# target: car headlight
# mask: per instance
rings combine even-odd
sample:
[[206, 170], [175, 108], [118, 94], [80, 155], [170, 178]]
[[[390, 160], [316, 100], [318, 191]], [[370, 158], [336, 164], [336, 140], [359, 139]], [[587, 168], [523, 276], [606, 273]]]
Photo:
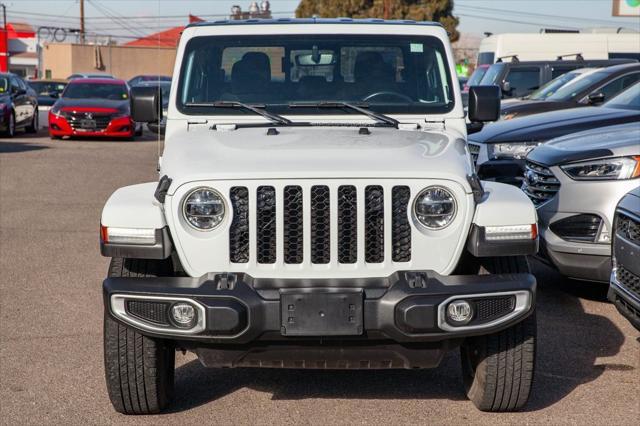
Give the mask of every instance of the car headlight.
[[206, 231], [213, 230], [221, 224], [224, 218], [225, 212], [225, 204], [223, 198], [218, 192], [211, 188], [206, 187], [203, 187], [192, 190], [184, 199], [183, 204], [183, 215], [188, 224], [198, 230]]
[[569, 177], [575, 180], [622, 180], [635, 178], [640, 176], [640, 156], [632, 157], [621, 157], [574, 163], [563, 165], [560, 167]]
[[516, 143], [505, 143], [487, 144], [488, 154], [489, 159], [524, 159], [531, 150], [538, 146], [542, 142], [518, 142]]
[[416, 198], [414, 205], [414, 214], [419, 223], [429, 229], [434, 230], [442, 229], [448, 226], [454, 220], [457, 210], [457, 204], [454, 196], [450, 191], [443, 187], [437, 186], [432, 186], [424, 189]]

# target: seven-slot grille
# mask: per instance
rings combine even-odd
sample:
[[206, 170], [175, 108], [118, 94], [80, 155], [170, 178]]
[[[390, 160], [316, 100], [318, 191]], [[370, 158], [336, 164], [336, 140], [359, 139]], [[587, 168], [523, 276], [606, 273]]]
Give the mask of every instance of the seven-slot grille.
[[553, 198], [560, 188], [560, 182], [554, 175], [552, 171], [548, 168], [533, 162], [527, 160], [526, 165], [526, 169], [522, 189], [529, 197], [536, 206], [540, 205]]
[[[229, 258], [231, 263], [248, 263], [252, 257], [259, 264], [276, 264], [279, 250], [285, 264], [300, 264], [306, 260], [314, 264], [329, 264], [333, 256], [341, 264], [354, 264], [358, 262], [358, 233], [364, 233], [363, 258], [366, 263], [383, 263], [385, 259], [385, 221], [390, 221], [391, 226], [390, 257], [393, 262], [409, 262], [411, 258], [411, 229], [408, 212], [411, 193], [409, 186], [396, 186], [386, 189], [379, 185], [369, 185], [358, 188], [352, 185], [342, 185], [334, 188], [324, 185], [314, 185], [306, 188], [296, 185], [288, 185], [277, 189], [272, 186], [258, 186], [255, 191], [255, 200], [251, 199], [250, 190], [243, 186], [232, 186], [229, 194], [233, 215], [229, 231]], [[385, 217], [385, 197], [391, 197], [391, 217]], [[251, 235], [251, 210], [255, 208], [255, 235]], [[363, 210], [364, 220], [360, 230], [358, 219], [358, 210]], [[332, 245], [331, 232], [336, 234], [337, 244]], [[255, 253], [251, 253], [251, 240], [255, 240]], [[282, 233], [281, 244], [277, 234], [280, 228]], [[309, 239], [309, 244], [305, 246], [305, 236]], [[283, 211], [277, 213], [279, 206]], [[282, 227], [278, 226], [279, 217]]]
[[113, 116], [112, 114], [96, 113], [74, 112], [66, 112], [64, 116], [70, 125], [74, 129], [82, 129], [82, 121], [88, 119], [94, 120], [96, 125], [95, 130], [102, 130], [106, 129]]

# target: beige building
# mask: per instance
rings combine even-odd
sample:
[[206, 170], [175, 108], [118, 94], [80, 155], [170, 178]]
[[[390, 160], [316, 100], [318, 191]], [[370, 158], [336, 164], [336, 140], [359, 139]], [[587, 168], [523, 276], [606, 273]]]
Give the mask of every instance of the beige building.
[[172, 75], [177, 50], [173, 47], [141, 47], [110, 45], [87, 45], [64, 43], [53, 43], [44, 45], [42, 52], [42, 74], [44, 78], [58, 78], [63, 79], [74, 73], [107, 73], [126, 80], [140, 74]]

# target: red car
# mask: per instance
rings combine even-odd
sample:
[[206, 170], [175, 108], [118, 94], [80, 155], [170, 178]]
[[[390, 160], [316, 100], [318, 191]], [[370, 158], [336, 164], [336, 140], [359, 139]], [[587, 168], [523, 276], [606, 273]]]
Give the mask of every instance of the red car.
[[70, 81], [59, 100], [55, 102], [49, 113], [49, 134], [52, 139], [59, 139], [63, 137], [100, 137], [129, 139], [141, 134], [141, 126], [136, 124], [131, 118], [129, 87], [124, 80], [97, 78], [84, 78]]

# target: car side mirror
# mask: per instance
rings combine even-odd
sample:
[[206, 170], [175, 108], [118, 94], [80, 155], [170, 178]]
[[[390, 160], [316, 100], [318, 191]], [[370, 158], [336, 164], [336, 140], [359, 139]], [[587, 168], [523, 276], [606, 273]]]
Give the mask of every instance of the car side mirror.
[[504, 81], [501, 88], [503, 93], [510, 95], [512, 89], [510, 85], [510, 82], [506, 81]]
[[154, 123], [159, 122], [162, 118], [162, 106], [161, 91], [156, 87], [135, 87], [131, 89], [131, 113], [133, 121], [144, 123]]
[[588, 95], [588, 103], [592, 105], [603, 103], [605, 101], [605, 97], [604, 93], [600, 92], [596, 92]]
[[469, 90], [468, 113], [469, 120], [473, 123], [480, 123], [496, 121], [500, 118], [500, 88], [496, 86], [472, 86]]

